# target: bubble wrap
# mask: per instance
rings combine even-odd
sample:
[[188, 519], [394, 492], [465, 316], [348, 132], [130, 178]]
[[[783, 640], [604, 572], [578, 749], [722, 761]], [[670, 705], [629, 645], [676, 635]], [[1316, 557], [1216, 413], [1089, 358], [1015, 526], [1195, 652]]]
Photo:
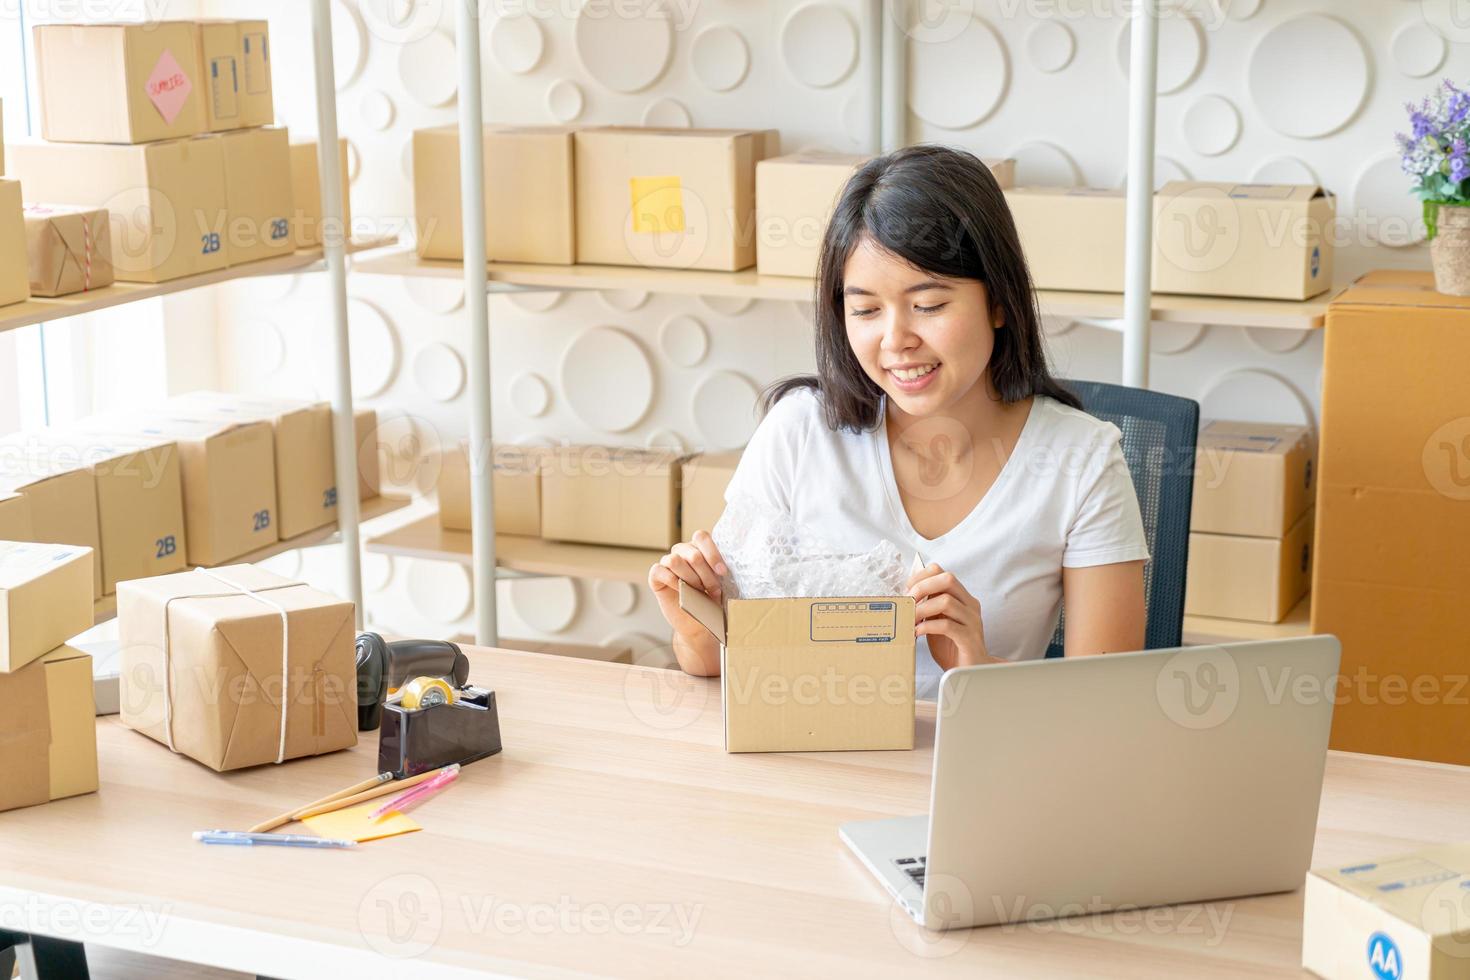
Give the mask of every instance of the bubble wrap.
[[712, 535], [730, 573], [721, 582], [728, 598], [817, 597], [894, 595], [902, 591], [909, 572], [897, 546], [885, 539], [863, 554], [847, 551], [796, 523], [790, 516], [743, 495], [729, 502]]

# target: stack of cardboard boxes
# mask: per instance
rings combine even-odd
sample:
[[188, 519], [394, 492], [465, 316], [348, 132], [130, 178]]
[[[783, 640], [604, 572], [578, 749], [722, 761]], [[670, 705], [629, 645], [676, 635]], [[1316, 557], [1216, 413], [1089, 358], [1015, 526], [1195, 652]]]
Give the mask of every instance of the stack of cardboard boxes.
[[1285, 617], [1310, 588], [1315, 487], [1316, 446], [1312, 432], [1304, 427], [1221, 421], [1208, 422], [1200, 431], [1196, 462], [1186, 594], [1186, 614], [1277, 624]]

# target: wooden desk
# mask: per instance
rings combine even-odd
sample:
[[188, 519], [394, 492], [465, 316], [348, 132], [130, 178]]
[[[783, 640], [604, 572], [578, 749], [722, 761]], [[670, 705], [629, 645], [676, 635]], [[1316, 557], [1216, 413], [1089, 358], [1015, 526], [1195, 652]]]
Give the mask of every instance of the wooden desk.
[[[206, 847], [190, 840], [192, 830], [247, 825], [374, 772], [376, 740], [328, 756], [219, 776], [107, 718], [99, 720], [101, 793], [0, 815], [0, 925], [277, 977], [461, 977], [487, 975], [753, 976], [767, 973], [885, 977], [1067, 974], [1154, 976], [1298, 975], [1301, 893], [1016, 927], [996, 927], [925, 937], [840, 843], [835, 829], [842, 821], [922, 812], [927, 807], [933, 732], [933, 705], [925, 705], [915, 752], [732, 756], [721, 751], [718, 685], [671, 671], [502, 651], [472, 650], [472, 678], [497, 689], [506, 750], [466, 769], [459, 784], [415, 813], [424, 831], [346, 851]], [[1470, 769], [1336, 754], [1330, 758], [1314, 863], [1337, 863], [1465, 837], [1470, 821]]]

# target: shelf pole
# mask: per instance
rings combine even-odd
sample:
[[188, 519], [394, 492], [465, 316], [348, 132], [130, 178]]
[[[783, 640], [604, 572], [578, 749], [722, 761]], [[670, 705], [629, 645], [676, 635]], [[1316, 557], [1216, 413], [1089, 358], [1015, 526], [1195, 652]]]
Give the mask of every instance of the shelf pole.
[[348, 231], [343, 225], [342, 187], [336, 108], [330, 0], [312, 0], [312, 21], [322, 215], [321, 234], [331, 301], [334, 466], [337, 516], [343, 554], [346, 589], [354, 605], [357, 629], [364, 627], [363, 595], [361, 571], [359, 485], [350, 356], [350, 339], [346, 277], [346, 242]]
[[1122, 379], [1125, 385], [1142, 388], [1148, 387], [1151, 319], [1151, 276], [1157, 58], [1158, 51], [1157, 0], [1141, 0], [1133, 5], [1130, 44], [1128, 147]]
[[[880, 152], [888, 153], [907, 145], [907, 49], [910, 4], [883, 0], [878, 5], [879, 44], [881, 52], [878, 92], [878, 117], [880, 129]], [[902, 24], [895, 18], [906, 18]]]
[[458, 0], [457, 47], [459, 62], [458, 108], [466, 322], [469, 338], [471, 519], [476, 631], [477, 644], [497, 646], [496, 567], [492, 477], [493, 473], [488, 292], [485, 239], [483, 119], [478, 0]]

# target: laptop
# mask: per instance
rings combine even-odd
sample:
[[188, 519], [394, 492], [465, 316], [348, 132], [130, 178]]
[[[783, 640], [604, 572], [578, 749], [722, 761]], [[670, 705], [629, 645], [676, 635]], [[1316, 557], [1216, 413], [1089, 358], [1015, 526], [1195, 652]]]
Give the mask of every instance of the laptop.
[[940, 930], [1294, 890], [1302, 885], [1313, 848], [1340, 652], [1336, 637], [1322, 636], [955, 668], [940, 681], [929, 814], [846, 823], [841, 838], [922, 928]]

